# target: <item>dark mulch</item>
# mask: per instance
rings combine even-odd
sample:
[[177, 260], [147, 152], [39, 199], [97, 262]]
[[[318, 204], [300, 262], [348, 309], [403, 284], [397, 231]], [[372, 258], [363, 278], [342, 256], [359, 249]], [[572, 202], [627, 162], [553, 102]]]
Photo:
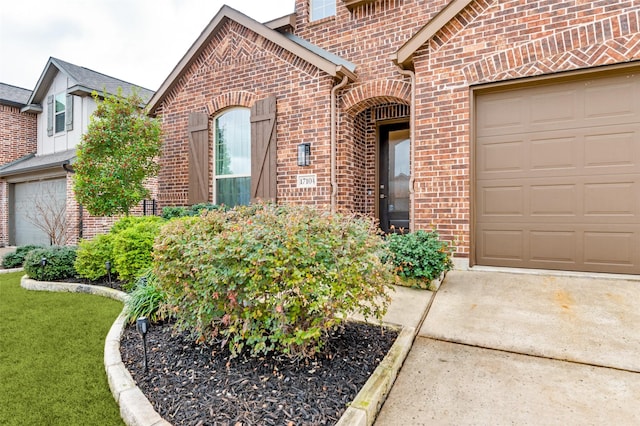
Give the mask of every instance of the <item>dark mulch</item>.
[[291, 361], [282, 357], [270, 356], [254, 358], [241, 355], [231, 360], [227, 348], [194, 344], [185, 334], [174, 334], [169, 324], [153, 325], [147, 335], [149, 373], [144, 373], [142, 338], [133, 327], [127, 327], [121, 339], [121, 352], [124, 363], [143, 392], [163, 418], [175, 425], [324, 425], [335, 424], [388, 351], [397, 336], [396, 331], [359, 323], [347, 323], [344, 328], [333, 333], [323, 351], [316, 359], [308, 361]]
[[107, 276], [98, 280], [90, 280], [85, 278], [75, 277], [67, 278], [59, 282], [63, 282], [79, 284], [92, 285], [101, 286], [114, 289], [121, 291], [125, 291], [123, 286], [126, 282], [115, 279], [109, 280]]

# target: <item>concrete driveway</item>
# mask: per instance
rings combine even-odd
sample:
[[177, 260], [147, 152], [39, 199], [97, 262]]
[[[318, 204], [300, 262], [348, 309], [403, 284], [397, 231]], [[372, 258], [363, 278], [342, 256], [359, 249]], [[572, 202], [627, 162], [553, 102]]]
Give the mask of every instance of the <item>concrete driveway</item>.
[[376, 421], [376, 425], [418, 425], [427, 424], [476, 425], [529, 424], [541, 425], [640, 424], [640, 281], [613, 279], [468, 271], [450, 271], [438, 292], [401, 371]]

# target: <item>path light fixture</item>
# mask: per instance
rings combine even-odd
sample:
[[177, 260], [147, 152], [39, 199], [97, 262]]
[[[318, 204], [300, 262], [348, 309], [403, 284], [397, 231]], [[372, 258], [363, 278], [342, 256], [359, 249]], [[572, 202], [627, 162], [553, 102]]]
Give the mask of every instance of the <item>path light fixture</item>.
[[298, 161], [297, 159], [298, 166], [309, 166], [310, 164], [310, 143], [303, 143], [298, 145]]
[[108, 275], [108, 279], [109, 287], [113, 286], [112, 285], [111, 276], [111, 262], [107, 260], [105, 264], [105, 267]]
[[146, 345], [146, 335], [148, 331], [149, 327], [149, 320], [145, 317], [141, 317], [136, 320], [136, 327], [137, 331], [141, 334], [143, 340], [144, 360], [144, 370], [146, 374], [148, 371], [147, 348]]
[[40, 265], [43, 267], [45, 267], [47, 263], [47, 259], [46, 257], [42, 257], [40, 261]]

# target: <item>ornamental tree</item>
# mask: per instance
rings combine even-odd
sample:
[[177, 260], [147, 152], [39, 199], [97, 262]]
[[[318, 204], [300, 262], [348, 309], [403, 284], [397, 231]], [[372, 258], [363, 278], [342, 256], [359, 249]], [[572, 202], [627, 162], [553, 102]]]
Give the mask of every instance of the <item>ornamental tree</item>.
[[103, 101], [95, 91], [93, 95], [98, 107], [91, 117], [88, 129], [77, 149], [77, 159], [74, 165], [74, 188], [76, 200], [86, 208], [89, 213], [95, 216], [111, 216], [122, 213], [128, 214], [131, 208], [149, 196], [149, 191], [144, 185], [145, 180], [156, 175], [159, 167], [155, 159], [161, 154], [161, 125], [159, 121], [146, 115], [141, 107], [143, 101], [136, 92], [127, 97], [123, 96], [121, 88], [116, 95], [103, 94]]

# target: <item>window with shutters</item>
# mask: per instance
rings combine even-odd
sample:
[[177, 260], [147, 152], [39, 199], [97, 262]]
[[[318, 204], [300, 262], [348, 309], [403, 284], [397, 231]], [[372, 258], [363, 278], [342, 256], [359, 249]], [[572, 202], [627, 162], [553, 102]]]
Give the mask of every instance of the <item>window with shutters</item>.
[[336, 0], [310, 0], [310, 21], [316, 21], [336, 14]]
[[246, 108], [236, 108], [226, 111], [214, 120], [214, 198], [216, 203], [229, 206], [248, 205], [251, 197], [251, 135], [250, 110]]
[[65, 126], [66, 120], [65, 121], [66, 101], [66, 93], [60, 93], [55, 95], [55, 120], [54, 118], [55, 126], [55, 134], [66, 130]]

